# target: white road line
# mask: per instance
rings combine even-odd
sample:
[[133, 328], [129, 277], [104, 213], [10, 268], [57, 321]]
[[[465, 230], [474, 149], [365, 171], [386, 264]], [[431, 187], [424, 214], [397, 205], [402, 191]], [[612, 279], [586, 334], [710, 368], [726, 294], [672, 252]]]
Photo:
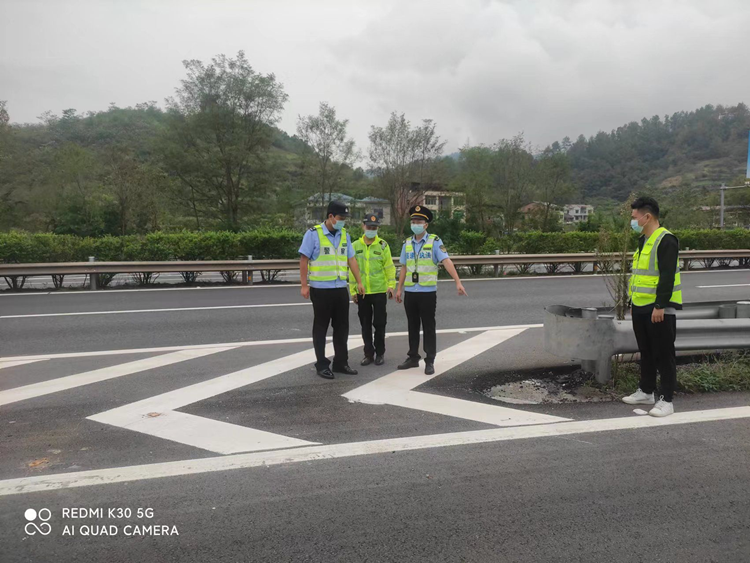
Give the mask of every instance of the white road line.
[[[300, 287], [299, 283], [266, 284], [219, 287], [203, 287], [149, 288], [117, 289], [108, 289], [94, 292], [88, 291], [54, 291], [27, 293], [14, 293], [7, 290], [0, 290], [0, 297], [26, 297], [54, 295], [58, 296], [65, 295], [105, 295], [113, 293], [130, 292], [172, 291], [219, 290], [250, 289], [272, 289], [296, 287]], [[605, 275], [595, 274], [572, 274], [566, 275], [511, 276], [494, 278], [469, 278], [462, 280], [463, 282], [484, 281], [547, 280], [579, 278], [601, 278]], [[737, 269], [733, 270], [715, 270], [683, 271], [680, 275], [705, 274], [718, 274], [750, 272], [748, 269]], [[438, 280], [439, 283], [454, 283], [453, 280]]]
[[217, 420], [171, 410], [165, 411], [155, 416], [133, 410], [128, 417], [124, 415], [117, 417], [122, 422], [115, 424], [115, 415], [107, 416], [111, 411], [87, 418], [95, 421], [109, 424], [114, 426], [222, 454], [227, 454], [315, 445], [319, 443], [297, 439]]
[[317, 446], [268, 452], [249, 453], [226, 456], [131, 466], [11, 479], [0, 481], [0, 496], [146, 480], [295, 463], [305, 463], [350, 457], [474, 444], [483, 444], [506, 441], [616, 431], [644, 429], [695, 423], [743, 419], [750, 417], [750, 407], [740, 407], [678, 413], [664, 418], [629, 416], [624, 418], [602, 419], [484, 430]]
[[172, 291], [217, 290], [254, 289], [271, 289], [295, 287], [300, 287], [300, 284], [278, 284], [266, 285], [261, 284], [257, 285], [250, 285], [209, 287], [197, 286], [193, 287], [153, 288], [123, 289], [109, 289], [97, 291], [79, 290], [81, 291], [53, 291], [26, 293], [15, 293], [8, 291], [0, 291], [0, 297], [23, 297], [46, 296], [71, 296], [75, 295], [92, 296], [107, 295], [113, 293], [146, 292]]
[[0, 406], [82, 386], [161, 367], [184, 361], [193, 359], [232, 349], [232, 347], [217, 347], [208, 349], [183, 350], [172, 353], [90, 371], [10, 389], [0, 392]]
[[440, 361], [435, 367], [435, 375], [425, 375], [420, 368], [396, 371], [342, 395], [353, 402], [380, 405], [385, 404], [440, 414], [500, 426], [532, 425], [537, 424], [561, 422], [569, 419], [449, 397], [411, 391], [415, 388], [466, 361], [474, 358], [493, 347], [527, 330], [513, 328], [484, 332], [447, 349], [440, 352]]
[[5, 361], [0, 361], [0, 369], [8, 368], [17, 366], [24, 365], [37, 362], [38, 361], [43, 361], [41, 360], [28, 359], [30, 360]]
[[[306, 350], [301, 352], [155, 396], [88, 417], [90, 420], [139, 432], [223, 454], [276, 449], [317, 444], [250, 428], [174, 411], [185, 406], [243, 387], [315, 362], [314, 350]], [[329, 343], [326, 353], [330, 354], [334, 351]]]
[[242, 305], [220, 306], [195, 307], [155, 309], [96, 311], [55, 313], [16, 315], [1, 315], [0, 319], [34, 318], [47, 317], [77, 316], [100, 315], [123, 314], [152, 313], [175, 312], [190, 311], [213, 310], [240, 309], [261, 308], [289, 307], [298, 306], [311, 306], [311, 302], [304, 302], [302, 303], [262, 304]]
[[[0, 357], [0, 362], [13, 361], [37, 360], [105, 356], [112, 355], [169, 352], [183, 350], [206, 349], [215, 348], [299, 344], [312, 342], [310, 337], [268, 340], [190, 345], [181, 345], [162, 347], [143, 348], [80, 352]], [[482, 332], [492, 330], [542, 328], [544, 324], [527, 324], [525, 325], [509, 325], [501, 326], [454, 328], [438, 329], [437, 333], [442, 334]], [[409, 332], [393, 332], [386, 334], [386, 337], [400, 337], [407, 336]], [[349, 341], [357, 340], [361, 343], [361, 338], [352, 336]]]
[[711, 288], [717, 288], [738, 287], [750, 287], [750, 284], [728, 284], [724, 285], [715, 285], [695, 286], [700, 289]]

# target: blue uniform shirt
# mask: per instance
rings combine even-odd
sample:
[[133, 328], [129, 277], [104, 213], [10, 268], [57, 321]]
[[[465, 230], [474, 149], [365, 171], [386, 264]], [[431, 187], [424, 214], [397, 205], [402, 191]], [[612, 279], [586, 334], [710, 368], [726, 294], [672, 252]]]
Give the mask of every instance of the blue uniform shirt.
[[[320, 255], [320, 241], [318, 237], [318, 233], [313, 229], [306, 232], [298, 252], [308, 257], [313, 262]], [[321, 289], [344, 288], [348, 287], [348, 280], [337, 280], [331, 281], [309, 281], [310, 287]], [[335, 248], [338, 248], [341, 240], [341, 231], [334, 230], [333, 232], [329, 231], [323, 222], [322, 225], [323, 234], [326, 235]], [[347, 252], [347, 258], [353, 258], [355, 254], [349, 234], [346, 234]]]
[[[435, 237], [433, 242], [432, 257], [434, 263], [438, 264], [450, 256], [444, 248], [443, 244], [439, 237]], [[412, 286], [405, 286], [403, 291], [410, 292], [436, 292], [436, 286], [423, 286], [419, 283]], [[419, 254], [427, 239], [430, 234], [426, 233], [420, 241], [416, 240], [416, 237], [411, 237], [413, 249], [415, 254]], [[406, 267], [407, 256], [406, 253], [406, 241], [402, 247], [400, 262], [403, 267]], [[407, 258], [412, 261], [415, 260], [415, 256], [410, 254]]]

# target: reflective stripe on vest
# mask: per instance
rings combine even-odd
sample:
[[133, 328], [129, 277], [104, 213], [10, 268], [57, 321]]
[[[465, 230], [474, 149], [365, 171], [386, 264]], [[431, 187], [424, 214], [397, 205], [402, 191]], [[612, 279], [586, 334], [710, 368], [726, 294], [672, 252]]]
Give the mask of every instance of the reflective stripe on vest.
[[316, 229], [320, 244], [320, 252], [317, 258], [309, 262], [308, 269], [308, 277], [310, 281], [333, 281], [340, 280], [347, 281], [348, 277], [347, 250], [347, 242], [345, 229], [341, 229], [341, 237], [338, 248], [334, 247], [330, 240], [324, 233], [321, 225], [316, 225]]
[[[422, 248], [418, 256], [415, 256], [411, 238], [407, 239], [405, 250], [407, 262], [407, 274], [405, 282], [405, 286], [410, 287], [416, 285], [412, 280], [412, 274], [416, 271], [419, 275], [419, 285], [424, 286], [436, 286], [438, 277], [438, 265], [433, 262], [433, 243], [435, 239], [435, 235], [428, 235], [427, 239]], [[409, 257], [411, 253], [412, 258]]]
[[[672, 234], [666, 229], [660, 226], [645, 242], [642, 248], [635, 253], [633, 260], [632, 274], [629, 285], [629, 293], [634, 306], [645, 306], [656, 302], [656, 293], [659, 280], [658, 247], [665, 235]], [[672, 303], [682, 304], [682, 297], [680, 273], [678, 260], [675, 276], [673, 292], [670, 299]]]

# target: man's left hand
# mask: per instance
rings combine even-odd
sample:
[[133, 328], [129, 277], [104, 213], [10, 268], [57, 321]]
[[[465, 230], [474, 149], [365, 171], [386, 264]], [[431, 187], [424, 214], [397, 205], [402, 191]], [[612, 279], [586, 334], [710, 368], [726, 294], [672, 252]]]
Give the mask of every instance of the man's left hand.
[[468, 296], [468, 295], [464, 287], [461, 282], [457, 282], [456, 284], [457, 290], [459, 296], [463, 295], [464, 296]]
[[387, 298], [389, 299], [393, 299], [394, 295], [394, 293], [393, 289], [389, 288], [388, 287], [387, 294]]
[[659, 309], [655, 307], [653, 310], [651, 319], [652, 323], [659, 323], [664, 321], [664, 309]]
[[364, 296], [365, 292], [362, 282], [358, 282], [357, 285], [357, 293]]

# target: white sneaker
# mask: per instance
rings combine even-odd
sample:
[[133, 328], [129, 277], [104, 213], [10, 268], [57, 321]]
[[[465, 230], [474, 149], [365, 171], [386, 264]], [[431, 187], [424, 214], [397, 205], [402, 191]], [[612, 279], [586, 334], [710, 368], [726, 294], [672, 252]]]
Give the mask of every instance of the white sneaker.
[[639, 388], [636, 392], [628, 396], [623, 397], [622, 401], [628, 404], [635, 405], [640, 404], [644, 404], [653, 405], [655, 402], [654, 393], [646, 394]]
[[673, 403], [664, 401], [662, 396], [658, 402], [655, 405], [649, 412], [649, 416], [659, 417], [663, 417], [668, 416], [674, 413]]

